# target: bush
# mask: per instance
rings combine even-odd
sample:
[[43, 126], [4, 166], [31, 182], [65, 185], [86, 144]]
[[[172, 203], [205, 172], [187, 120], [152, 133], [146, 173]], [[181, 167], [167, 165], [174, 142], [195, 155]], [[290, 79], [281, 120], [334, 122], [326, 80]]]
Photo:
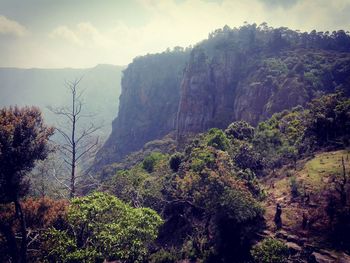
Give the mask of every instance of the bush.
[[176, 251], [173, 249], [170, 251], [163, 249], [160, 250], [150, 256], [149, 261], [149, 262], [154, 263], [172, 263], [176, 262], [177, 259], [175, 253], [176, 255]]
[[251, 254], [254, 260], [254, 262], [261, 263], [282, 263], [287, 262], [289, 254], [288, 247], [282, 242], [276, 239], [272, 238], [266, 238], [261, 242], [254, 246], [251, 251]]
[[299, 185], [297, 181], [296, 180], [295, 176], [292, 176], [290, 179], [290, 186], [292, 197], [294, 198], [298, 197], [300, 193], [299, 192]]
[[147, 172], [152, 173], [154, 170], [155, 164], [156, 164], [158, 160], [159, 160], [164, 156], [160, 153], [158, 152], [154, 152], [149, 155], [143, 160], [142, 164], [143, 170], [144, 168]]
[[69, 228], [65, 230], [50, 228], [46, 231], [46, 240], [45, 244], [46, 252], [46, 259], [50, 262], [101, 262], [106, 259], [108, 260], [113, 259], [128, 263], [129, 262], [143, 262], [148, 255], [148, 250], [153, 241], [157, 238], [158, 228], [162, 225], [163, 221], [160, 217], [154, 210], [147, 208], [134, 208], [111, 195], [100, 192], [96, 192], [87, 196], [73, 199], [69, 208], [67, 217]]
[[222, 130], [216, 128], [211, 128], [206, 136], [207, 144], [207, 145], [223, 151], [227, 150], [229, 147], [229, 142], [225, 134]]
[[230, 138], [234, 138], [234, 139], [250, 141], [253, 139], [254, 135], [254, 128], [246, 122], [244, 121], [237, 121], [232, 123], [231, 123], [225, 131], [226, 135]]
[[182, 161], [183, 156], [179, 153], [176, 153], [172, 155], [169, 161], [169, 165], [171, 169], [175, 172], [177, 172]]

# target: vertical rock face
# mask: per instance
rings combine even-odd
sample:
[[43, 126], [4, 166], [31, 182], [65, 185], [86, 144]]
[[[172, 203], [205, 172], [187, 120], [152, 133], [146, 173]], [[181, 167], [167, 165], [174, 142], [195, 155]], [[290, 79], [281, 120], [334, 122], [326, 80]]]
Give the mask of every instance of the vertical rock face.
[[350, 93], [350, 36], [341, 30], [330, 35], [325, 34], [320, 38], [315, 32], [301, 33], [284, 28], [274, 29], [263, 25], [258, 27], [254, 24], [232, 29], [227, 26], [210, 34], [208, 39], [196, 45], [189, 54], [180, 49], [135, 59], [124, 72], [118, 117], [114, 120], [112, 134], [97, 156], [97, 161], [102, 165], [118, 161], [129, 153], [141, 149], [146, 142], [160, 138], [172, 131], [176, 131], [179, 139], [188, 135], [205, 131], [211, 127], [225, 128], [234, 120], [244, 120], [254, 125], [275, 113], [299, 105], [303, 106], [313, 98], [340, 88]]
[[162, 137], [175, 129], [175, 123], [180, 94], [179, 88], [188, 53], [181, 51], [176, 51], [136, 58], [126, 69], [122, 78], [122, 93], [120, 97], [120, 103], [118, 117], [113, 121], [112, 128], [112, 132], [109, 138], [97, 155], [97, 167], [102, 165], [118, 161], [127, 154], [140, 149], [147, 142]]
[[275, 53], [245, 54], [232, 50], [219, 49], [213, 54], [202, 48], [198, 47], [193, 50], [181, 84], [181, 95], [178, 112], [177, 133], [179, 138], [188, 134], [202, 132], [212, 127], [225, 128], [232, 122], [236, 120], [244, 120], [254, 125], [270, 116], [274, 113], [300, 105], [305, 106], [307, 102], [323, 93], [334, 92], [337, 87], [349, 90], [349, 79], [344, 78], [344, 72], [350, 73], [350, 53], [346, 54], [332, 51], [318, 50], [287, 50]]
[[239, 79], [240, 59], [234, 52], [224, 52], [218, 55], [211, 60], [208, 57], [202, 49], [194, 49], [187, 67], [184, 76], [181, 86], [181, 98], [179, 106], [177, 128], [178, 134], [197, 133], [212, 127], [224, 128], [234, 118], [234, 100], [237, 84]]

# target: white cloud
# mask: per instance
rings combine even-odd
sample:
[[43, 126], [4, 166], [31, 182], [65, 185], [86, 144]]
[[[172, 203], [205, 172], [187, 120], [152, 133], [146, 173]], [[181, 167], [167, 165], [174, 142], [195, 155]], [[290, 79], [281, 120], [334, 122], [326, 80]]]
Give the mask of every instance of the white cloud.
[[70, 29], [66, 26], [60, 26], [56, 28], [49, 34], [49, 36], [50, 38], [55, 39], [61, 39], [70, 43], [75, 44], [80, 46], [83, 44], [82, 42], [76, 34], [75, 32]]
[[60, 39], [72, 44], [82, 47], [86, 48], [93, 47], [110, 47], [111, 43], [112, 43], [110, 37], [102, 34], [90, 23], [86, 22], [77, 24], [75, 28], [70, 28], [66, 26], [60, 26], [54, 29], [49, 35], [50, 38], [55, 39]]
[[25, 27], [16, 21], [14, 20], [8, 19], [7, 17], [0, 15], [0, 34], [7, 35], [11, 35], [15, 36], [20, 37], [27, 35], [29, 32]]
[[[303, 31], [310, 31], [314, 29], [321, 31], [342, 29], [350, 30], [350, 17], [346, 11], [350, 11], [350, 0], [300, 0], [286, 6], [266, 4], [266, 0], [252, 0], [248, 1], [234, 0], [223, 0], [218, 2], [198, 0], [134, 0], [138, 2], [140, 8], [124, 20], [118, 20], [118, 18], [104, 17], [104, 14], [96, 14], [95, 20], [74, 23], [68, 20], [52, 30], [45, 36], [41, 35], [29, 45], [24, 43], [17, 43], [24, 54], [32, 54], [31, 57], [26, 56], [16, 61], [26, 61], [23, 66], [50, 67], [84, 67], [93, 66], [99, 63], [106, 63], [124, 65], [130, 63], [135, 56], [164, 51], [168, 47], [193, 45], [207, 37], [210, 32], [227, 24], [231, 27], [240, 26], [246, 21], [259, 24], [265, 22], [274, 27], [285, 26]], [[147, 17], [142, 25], [133, 23], [136, 16]], [[117, 2], [112, 8], [119, 8]], [[103, 21], [109, 21], [108, 24], [103, 25]], [[19, 56], [19, 52], [11, 52]]]

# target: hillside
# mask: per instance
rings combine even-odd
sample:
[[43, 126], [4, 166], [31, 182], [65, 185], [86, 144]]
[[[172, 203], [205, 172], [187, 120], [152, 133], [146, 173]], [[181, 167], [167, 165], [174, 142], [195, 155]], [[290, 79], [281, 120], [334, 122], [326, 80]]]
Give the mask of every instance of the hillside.
[[96, 162], [96, 166], [100, 167], [120, 160], [128, 154], [134, 151], [141, 149], [144, 144], [152, 140], [158, 139], [175, 130], [176, 124], [176, 117], [180, 95], [179, 87], [181, 82], [182, 72], [188, 56], [188, 51], [182, 50], [175, 50], [172, 52], [167, 52], [136, 58], [127, 68], [124, 72], [122, 80], [122, 90], [120, 100], [118, 117], [113, 121], [112, 128], [112, 132], [104, 146], [97, 155]]
[[121, 91], [121, 86], [120, 81], [124, 67], [120, 66], [106, 65], [97, 65], [96, 67], [84, 69], [28, 69], [6, 68], [0, 68], [0, 88], [1, 92], [0, 101], [0, 106], [20, 105], [18, 106], [31, 105], [39, 106], [43, 112], [48, 123], [52, 124], [56, 124], [56, 118], [47, 110], [47, 106], [59, 107], [66, 105], [70, 102], [69, 91], [65, 85], [65, 81], [71, 81], [83, 77], [79, 87], [84, 91], [83, 97], [85, 105], [85, 109], [89, 112], [96, 114], [100, 122], [103, 121], [104, 125], [100, 135], [106, 138], [109, 134], [111, 130], [110, 124], [115, 117], [118, 111], [119, 98]]
[[[337, 189], [339, 186], [339, 181], [343, 175], [342, 158], [344, 162], [345, 173], [349, 174], [350, 169], [349, 154], [349, 150], [338, 150], [340, 151], [321, 152], [317, 153], [312, 157], [298, 161], [295, 169], [289, 166], [286, 166], [271, 174], [261, 179], [261, 183], [266, 192], [267, 199], [264, 202], [265, 210], [265, 217], [267, 224], [267, 230], [265, 233], [269, 236], [273, 236], [285, 241], [290, 248], [297, 254], [295, 257], [304, 256], [313, 249], [315, 257], [332, 262], [348, 262], [350, 256], [344, 256], [342, 252], [333, 248], [334, 244], [338, 242], [341, 236], [345, 234], [340, 232], [335, 234], [331, 231], [333, 222], [329, 219], [330, 200], [338, 195]], [[282, 209], [282, 216], [283, 230], [277, 230], [274, 221], [275, 212], [277, 203], [281, 205]]]
[[122, 160], [127, 154], [141, 149], [146, 142], [161, 138], [168, 133], [175, 133], [178, 141], [213, 127], [224, 128], [236, 120], [244, 120], [253, 125], [270, 117], [274, 113], [300, 105], [304, 106], [314, 98], [341, 88], [349, 95], [350, 79], [350, 37], [342, 30], [330, 34], [319, 32], [302, 33], [285, 28], [272, 28], [263, 24], [258, 27], [254, 24], [231, 29], [227, 26], [210, 34], [208, 39], [202, 41], [189, 50], [176, 49], [172, 51], [138, 58], [127, 67], [122, 82], [122, 91], [119, 114], [113, 124], [112, 134], [98, 155], [96, 161], [96, 167]]
[[147, 143], [140, 152], [131, 154], [121, 163], [114, 163], [105, 167], [100, 177], [102, 184], [97, 190], [107, 192], [136, 207], [149, 207], [161, 214], [164, 221], [155, 244], [155, 249], [150, 255], [150, 262], [237, 262], [280, 263], [303, 262], [315, 263], [334, 262], [346, 262], [350, 259], [349, 240], [350, 227], [349, 223], [350, 191], [349, 169], [350, 99], [340, 91], [313, 100], [304, 107], [300, 106], [274, 114], [254, 127], [242, 120], [233, 122], [224, 129], [212, 128], [205, 132], [197, 134], [175, 153], [174, 142], [169, 137]]

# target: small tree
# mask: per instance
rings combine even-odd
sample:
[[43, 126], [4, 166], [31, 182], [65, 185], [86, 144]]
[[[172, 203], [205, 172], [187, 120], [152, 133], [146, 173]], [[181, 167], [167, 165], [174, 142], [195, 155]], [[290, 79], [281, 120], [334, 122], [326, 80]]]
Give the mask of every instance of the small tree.
[[26, 107], [22, 108], [15, 107], [5, 108], [0, 110], [0, 203], [14, 203], [16, 216], [20, 223], [21, 239], [20, 254], [18, 251], [16, 243], [10, 241], [15, 239], [12, 235], [11, 226], [0, 223], [0, 228], [11, 247], [11, 252], [12, 262], [26, 262], [27, 240], [26, 223], [20, 202], [20, 198], [25, 194], [28, 187], [25, 180], [25, 176], [35, 165], [35, 161], [45, 159], [49, 151], [47, 142], [49, 138], [53, 133], [53, 129], [45, 125], [40, 110], [34, 107]]
[[81, 125], [82, 118], [91, 118], [92, 114], [84, 114], [82, 111], [83, 106], [82, 97], [83, 92], [78, 90], [78, 86], [81, 79], [69, 82], [65, 82], [71, 93], [71, 103], [68, 107], [54, 108], [49, 108], [51, 112], [59, 116], [63, 116], [66, 123], [65, 127], [56, 129], [63, 138], [60, 149], [64, 157], [64, 161], [68, 166], [70, 170], [70, 180], [69, 184], [64, 183], [64, 180], [58, 179], [69, 191], [70, 199], [76, 196], [76, 187], [77, 181], [84, 173], [80, 175], [77, 175], [77, 167], [80, 162], [90, 154], [95, 152], [97, 150], [99, 143], [98, 137], [92, 138], [95, 132], [100, 129], [100, 127], [91, 122], [88, 126]]

